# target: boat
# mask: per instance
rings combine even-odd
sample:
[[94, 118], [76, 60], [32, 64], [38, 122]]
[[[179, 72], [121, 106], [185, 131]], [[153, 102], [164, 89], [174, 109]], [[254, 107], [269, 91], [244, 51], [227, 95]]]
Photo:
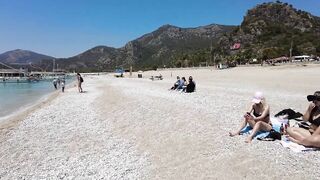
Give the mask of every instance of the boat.
[[52, 81], [54, 79], [63, 79], [67, 78], [68, 75], [67, 74], [64, 70], [57, 69], [52, 72], [45, 72], [33, 71], [28, 75], [31, 77], [35, 77], [41, 79], [39, 80], [43, 80]]
[[38, 81], [38, 79], [37, 78], [28, 76], [28, 73], [26, 69], [21, 69], [23, 68], [17, 69], [13, 68], [5, 64], [0, 62], [0, 64], [6, 67], [6, 69], [0, 69], [0, 83], [26, 83]]

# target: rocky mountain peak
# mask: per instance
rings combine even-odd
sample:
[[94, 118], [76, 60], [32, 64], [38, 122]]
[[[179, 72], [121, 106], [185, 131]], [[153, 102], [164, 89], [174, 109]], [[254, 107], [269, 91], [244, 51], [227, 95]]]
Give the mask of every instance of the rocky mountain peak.
[[256, 7], [249, 10], [248, 11], [241, 25], [241, 28], [253, 34], [260, 34], [265, 27], [269, 27], [275, 25], [279, 25], [298, 30], [302, 32], [318, 31], [320, 26], [319, 18], [314, 16], [307, 12], [300, 10], [295, 9], [293, 6], [287, 3], [283, 3], [279, 1], [275, 2], [264, 3], [256, 6]]

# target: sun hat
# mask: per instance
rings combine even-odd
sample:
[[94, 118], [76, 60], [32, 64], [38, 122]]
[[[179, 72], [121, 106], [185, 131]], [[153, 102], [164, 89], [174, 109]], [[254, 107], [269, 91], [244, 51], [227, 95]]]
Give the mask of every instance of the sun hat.
[[315, 95], [308, 95], [307, 98], [308, 101], [312, 101], [316, 100], [320, 101], [320, 91], [317, 91], [313, 94]]
[[261, 102], [261, 101], [264, 97], [263, 98], [263, 93], [261, 92], [255, 92], [255, 94], [252, 100], [252, 102], [257, 104]]

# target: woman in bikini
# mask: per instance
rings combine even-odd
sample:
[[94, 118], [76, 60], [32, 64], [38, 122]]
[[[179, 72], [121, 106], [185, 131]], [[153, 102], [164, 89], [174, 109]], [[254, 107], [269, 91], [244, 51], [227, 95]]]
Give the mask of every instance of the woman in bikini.
[[319, 127], [320, 123], [320, 91], [317, 91], [313, 94], [315, 95], [308, 95], [307, 97], [308, 101], [311, 101], [304, 115], [303, 116], [303, 121], [308, 121], [311, 123], [311, 127], [310, 125], [309, 129], [305, 129], [297, 127], [291, 127], [287, 128], [286, 133], [289, 137], [288, 137], [291, 141], [298, 142], [296, 141], [301, 142], [306, 138], [311, 136], [316, 130]]
[[311, 135], [300, 140], [292, 139], [294, 138], [289, 137], [290, 140], [297, 143], [305, 146], [309, 146], [316, 147], [320, 148], [320, 127], [318, 127], [315, 132]]
[[250, 106], [250, 110], [244, 115], [244, 119], [241, 124], [238, 130], [234, 132], [229, 132], [229, 135], [232, 136], [239, 135], [242, 129], [248, 124], [253, 128], [252, 132], [248, 137], [245, 142], [250, 143], [257, 132], [261, 130], [264, 131], [270, 131], [272, 128], [270, 121], [270, 110], [269, 105], [267, 105], [262, 93], [260, 92], [256, 92], [252, 101], [254, 103]]

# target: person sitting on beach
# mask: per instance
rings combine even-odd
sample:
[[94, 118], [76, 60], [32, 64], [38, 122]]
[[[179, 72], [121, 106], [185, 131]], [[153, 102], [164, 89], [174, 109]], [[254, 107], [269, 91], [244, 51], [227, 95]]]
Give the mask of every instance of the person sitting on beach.
[[171, 90], [173, 90], [177, 89], [178, 85], [179, 87], [180, 81], [181, 81], [179, 76], [177, 76], [177, 80], [171, 88]]
[[234, 132], [229, 132], [229, 135], [232, 136], [239, 135], [242, 129], [246, 127], [247, 124], [251, 126], [253, 128], [252, 132], [248, 137], [245, 142], [250, 143], [258, 131], [271, 131], [272, 127], [270, 121], [270, 110], [269, 105], [266, 104], [266, 100], [261, 92], [256, 92], [253, 99], [252, 100], [253, 104], [250, 107], [249, 111], [244, 115], [244, 119], [241, 124], [238, 130]]
[[188, 82], [185, 78], [184, 76], [183, 79], [184, 77], [183, 81], [184, 79], [184, 83], [182, 87], [182, 88], [184, 92], [188, 84]]
[[306, 146], [316, 147], [320, 148], [320, 127], [319, 127], [309, 136], [298, 139], [295, 139], [291, 137], [289, 137], [289, 141], [290, 140], [296, 143]]
[[184, 85], [185, 85], [185, 81], [186, 81], [185, 77], [182, 77], [180, 81], [180, 83], [176, 89], [177, 90], [182, 90]]
[[320, 91], [317, 91], [313, 94], [315, 95], [308, 95], [306, 100], [311, 101], [306, 111], [303, 116], [303, 121], [309, 121], [311, 124], [309, 128], [307, 129], [302, 128], [298, 127], [289, 127], [287, 128], [285, 133], [289, 136], [289, 139], [295, 142], [297, 142], [295, 141], [301, 142], [305, 139], [311, 136], [319, 126], [320, 124]]
[[189, 82], [185, 89], [186, 94], [187, 93], [191, 93], [195, 91], [195, 86], [196, 88], [195, 82], [193, 80], [192, 76], [189, 77]]

